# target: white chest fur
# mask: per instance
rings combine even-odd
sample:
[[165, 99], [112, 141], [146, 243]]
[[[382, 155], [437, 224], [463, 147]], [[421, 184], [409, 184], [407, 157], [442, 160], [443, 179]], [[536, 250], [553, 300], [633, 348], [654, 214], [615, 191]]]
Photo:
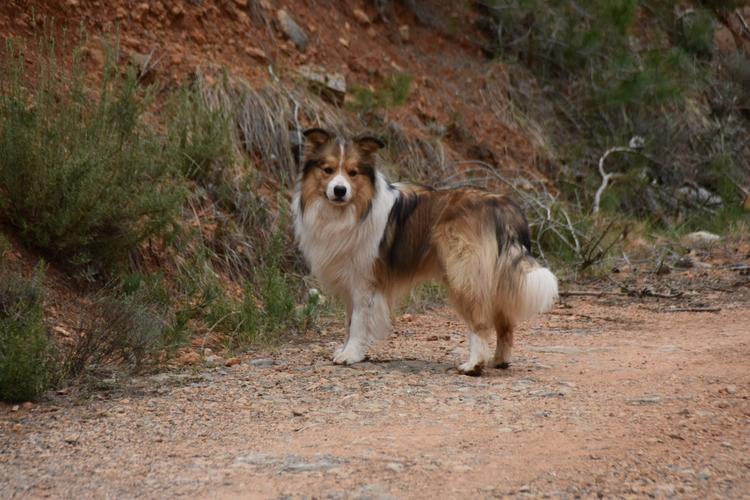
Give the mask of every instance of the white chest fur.
[[391, 189], [382, 174], [376, 174], [376, 195], [372, 202], [372, 207], [368, 215], [362, 220], [358, 219], [354, 206], [350, 205], [343, 209], [333, 206], [326, 200], [319, 198], [308, 202], [303, 213], [300, 209], [300, 188], [296, 189], [292, 205], [294, 210], [295, 232], [300, 248], [310, 267], [313, 274], [328, 291], [338, 295], [347, 294], [367, 286], [373, 282], [373, 267], [390, 211], [398, 195], [398, 191]]

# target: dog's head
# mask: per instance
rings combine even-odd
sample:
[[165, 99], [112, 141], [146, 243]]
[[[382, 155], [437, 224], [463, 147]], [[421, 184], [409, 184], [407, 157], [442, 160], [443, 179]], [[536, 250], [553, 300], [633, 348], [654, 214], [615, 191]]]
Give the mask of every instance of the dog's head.
[[331, 205], [343, 209], [353, 205], [360, 218], [366, 214], [376, 193], [377, 180], [376, 167], [376, 152], [385, 145], [380, 139], [367, 135], [358, 136], [350, 140], [338, 137], [324, 129], [315, 128], [304, 131], [305, 143], [302, 166], [301, 189], [301, 202], [302, 208], [316, 199], [322, 199]]

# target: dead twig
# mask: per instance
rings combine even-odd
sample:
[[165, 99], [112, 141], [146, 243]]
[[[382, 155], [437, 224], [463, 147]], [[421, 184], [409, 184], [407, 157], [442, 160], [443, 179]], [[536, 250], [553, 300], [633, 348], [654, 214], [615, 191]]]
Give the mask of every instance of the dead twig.
[[598, 166], [599, 173], [602, 178], [602, 182], [595, 194], [592, 210], [592, 214], [597, 214], [600, 208], [601, 198], [612, 179], [623, 176], [619, 173], [607, 173], [604, 169], [604, 162], [609, 155], [620, 152], [625, 153], [637, 153], [640, 151], [633, 147], [636, 137], [630, 140], [631, 145], [626, 147], [621, 146], [609, 148], [599, 159]]
[[721, 307], [682, 307], [678, 308], [670, 308], [663, 311], [665, 312], [712, 312], [716, 313], [721, 311]]
[[633, 291], [633, 293], [628, 295], [635, 295], [641, 297], [650, 297], [663, 298], [674, 299], [682, 297], [684, 294], [683, 292], [679, 292], [667, 294], [660, 293], [654, 292], [647, 288], [640, 291]]
[[741, 23], [742, 31], [746, 38], [750, 39], [750, 28], [747, 23], [739, 9], [736, 9], [734, 12], [736, 16], [740, 22]]
[[591, 296], [595, 297], [610, 296], [650, 297], [660, 298], [675, 299], [682, 297], [685, 293], [681, 291], [673, 292], [668, 294], [656, 292], [647, 287], [640, 289], [636, 289], [627, 287], [623, 287], [618, 291], [593, 291], [579, 290], [563, 291], [559, 292], [560, 297], [575, 296]]
[[590, 296], [599, 297], [607, 295], [625, 295], [623, 292], [619, 291], [614, 292], [610, 291], [588, 291], [575, 290], [571, 291], [560, 291], [559, 294], [561, 297], [578, 296]]

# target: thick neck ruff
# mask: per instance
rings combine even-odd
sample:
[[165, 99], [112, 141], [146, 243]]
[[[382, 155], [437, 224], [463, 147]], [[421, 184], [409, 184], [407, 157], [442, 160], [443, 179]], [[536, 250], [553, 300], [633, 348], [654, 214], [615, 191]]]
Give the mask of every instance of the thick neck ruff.
[[301, 182], [297, 184], [293, 201], [295, 232], [301, 250], [313, 273], [327, 289], [335, 293], [345, 293], [361, 287], [374, 280], [374, 265], [379, 253], [379, 248], [391, 209], [400, 193], [396, 188], [392, 187], [381, 173], [377, 173], [375, 180], [375, 196], [372, 200], [370, 209], [364, 217], [358, 219], [354, 205], [350, 204], [344, 207], [338, 207], [321, 198], [307, 201], [302, 211]]

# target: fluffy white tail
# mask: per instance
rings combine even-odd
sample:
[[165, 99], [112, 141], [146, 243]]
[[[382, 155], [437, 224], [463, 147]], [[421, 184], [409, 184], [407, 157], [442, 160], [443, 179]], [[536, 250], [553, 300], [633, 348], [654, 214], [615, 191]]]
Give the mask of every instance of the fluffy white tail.
[[545, 312], [551, 309], [558, 296], [558, 288], [557, 279], [549, 269], [542, 267], [537, 267], [526, 274], [524, 281], [523, 291], [520, 298], [519, 311], [519, 321], [524, 321], [541, 312]]

